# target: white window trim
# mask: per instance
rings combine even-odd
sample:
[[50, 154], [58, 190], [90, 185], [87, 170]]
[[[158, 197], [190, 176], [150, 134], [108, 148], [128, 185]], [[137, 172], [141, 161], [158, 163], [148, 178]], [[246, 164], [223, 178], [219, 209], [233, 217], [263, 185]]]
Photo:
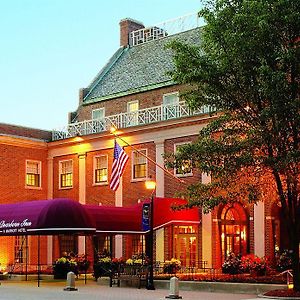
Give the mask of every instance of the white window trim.
[[[25, 162], [25, 187], [26, 189], [30, 189], [41, 190], [42, 188], [42, 162], [38, 160], [36, 160], [26, 159]], [[27, 163], [30, 162], [38, 163], [39, 169], [39, 185], [38, 187], [27, 185], [26, 179], [27, 173]]]
[[[189, 177], [193, 176], [193, 168], [191, 168], [191, 172], [189, 173], [181, 174], [177, 174], [176, 172], [176, 168], [174, 168], [174, 175], [177, 177]], [[176, 149], [177, 147], [182, 145], [191, 144], [191, 141], [187, 141], [189, 142], [184, 142], [174, 143], [174, 154], [176, 154]]]
[[[93, 157], [93, 186], [109, 185], [108, 184], [108, 156], [107, 154], [103, 154], [101, 155], [97, 155]], [[96, 161], [97, 157], [102, 157], [102, 156], [106, 157], [107, 176], [107, 180], [106, 182], [102, 182], [96, 183], [96, 178], [95, 174], [96, 166]]]
[[148, 177], [148, 160], [146, 157], [146, 176], [143, 178], [134, 178], [134, 153], [142, 151], [146, 151], [146, 154], [144, 155], [148, 156], [148, 149], [146, 148], [142, 149], [140, 149], [132, 151], [131, 156], [131, 182], [135, 182], [146, 181]]
[[101, 120], [101, 119], [93, 118], [93, 112], [96, 111], [103, 111], [103, 118], [102, 119], [104, 119], [105, 115], [105, 108], [103, 107], [101, 108], [93, 109], [92, 112], [92, 120]]
[[171, 95], [177, 95], [178, 99], [178, 103], [180, 101], [179, 97], [179, 93], [177, 90], [176, 92], [172, 92], [164, 94], [163, 95], [163, 106], [164, 104], [164, 98]]
[[[136, 111], [140, 110], [139, 109], [139, 100], [135, 100], [127, 102], [127, 112], [130, 112], [129, 109], [130, 104], [134, 104], [137, 103], [138, 105], [138, 109]], [[133, 112], [135, 112], [134, 110]]]
[[[58, 177], [59, 183], [59, 188], [60, 190], [71, 189], [73, 188], [74, 178], [74, 174], [73, 159], [66, 159], [64, 160], [60, 160], [59, 163], [59, 173], [58, 171], [59, 175]], [[61, 181], [62, 167], [62, 163], [67, 161], [71, 161], [72, 163], [72, 186], [64, 187], [61, 186]]]
[[[132, 101], [127, 102], [127, 113], [130, 114], [132, 113], [134, 117], [133, 121], [132, 119], [132, 125], [129, 121], [127, 125], [130, 126], [135, 126], [139, 125], [138, 110], [139, 112], [139, 100], [134, 100]], [[137, 103], [138, 105], [138, 106], [137, 110], [131, 111], [129, 111], [130, 104], [134, 104]]]

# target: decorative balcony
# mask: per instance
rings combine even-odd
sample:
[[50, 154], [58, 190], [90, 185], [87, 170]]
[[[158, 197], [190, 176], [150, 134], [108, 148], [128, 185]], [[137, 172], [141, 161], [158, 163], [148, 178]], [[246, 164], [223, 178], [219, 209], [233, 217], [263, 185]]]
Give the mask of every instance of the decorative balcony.
[[79, 136], [94, 134], [109, 131], [112, 126], [119, 128], [128, 128], [134, 126], [144, 125], [186, 117], [210, 113], [215, 110], [209, 105], [197, 110], [191, 110], [185, 102], [179, 102], [179, 105], [162, 105], [131, 112], [121, 113], [116, 115], [106, 116], [105, 118], [101, 119], [86, 120], [81, 122], [72, 123], [61, 129], [52, 131], [52, 140], [54, 141]]

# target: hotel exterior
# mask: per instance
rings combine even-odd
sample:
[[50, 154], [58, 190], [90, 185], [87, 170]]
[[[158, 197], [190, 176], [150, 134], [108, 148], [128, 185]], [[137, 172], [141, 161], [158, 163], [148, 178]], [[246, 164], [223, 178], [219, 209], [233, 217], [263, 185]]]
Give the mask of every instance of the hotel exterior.
[[[208, 124], [213, 117], [210, 106], [197, 111], [190, 110], [186, 104], [179, 99], [180, 92], [186, 88], [172, 81], [167, 72], [173, 69], [172, 52], [165, 47], [173, 38], [192, 44], [200, 44], [201, 28], [197, 26], [197, 16], [186, 16], [180, 20], [182, 24], [186, 19], [194, 20], [190, 28], [178, 30], [173, 33], [167, 29], [168, 24], [145, 28], [143, 24], [131, 19], [120, 20], [120, 47], [87, 87], [79, 90], [79, 102], [77, 110], [69, 114], [69, 124], [64, 128], [51, 132], [0, 123], [0, 155], [1, 161], [0, 204], [15, 203], [35, 200], [65, 198], [73, 200], [85, 205], [128, 207], [136, 205], [151, 197], [151, 192], [145, 188], [145, 181], [150, 178], [156, 181], [155, 197], [174, 198], [177, 192], [185, 189], [189, 184], [201, 181], [207, 184], [212, 179], [206, 174], [201, 174], [195, 169], [183, 170], [176, 169], [171, 171], [174, 177], [166, 173], [157, 165], [164, 166], [163, 154], [167, 152], [176, 152], [181, 145], [195, 141], [200, 130]], [[242, 254], [254, 253], [258, 256], [274, 256], [275, 249], [284, 249], [285, 241], [283, 237], [284, 229], [280, 221], [280, 208], [272, 204], [276, 194], [263, 202], [245, 207], [238, 201], [232, 205], [219, 206], [208, 214], [203, 214], [200, 207], [198, 221], [185, 223], [169, 222], [155, 230], [154, 246], [154, 257], [156, 262], [162, 262], [173, 257], [180, 259], [183, 266], [197, 267], [204, 260], [208, 267], [219, 269], [225, 256], [231, 252]], [[53, 261], [65, 252], [86, 253], [93, 257], [94, 253], [110, 249], [114, 257], [128, 257], [145, 251], [144, 238], [142, 234], [118, 234], [100, 233], [89, 237], [68, 235], [48, 235], [41, 238], [41, 263], [46, 266], [52, 265]], [[2, 267], [8, 268], [21, 269], [26, 260], [33, 266], [37, 262], [37, 237], [15, 236], [13, 237], [0, 237], [0, 262]], [[117, 128], [121, 139], [117, 139], [129, 157], [119, 188], [115, 193], [109, 188], [109, 181], [113, 159], [114, 136], [109, 131], [112, 126]]]

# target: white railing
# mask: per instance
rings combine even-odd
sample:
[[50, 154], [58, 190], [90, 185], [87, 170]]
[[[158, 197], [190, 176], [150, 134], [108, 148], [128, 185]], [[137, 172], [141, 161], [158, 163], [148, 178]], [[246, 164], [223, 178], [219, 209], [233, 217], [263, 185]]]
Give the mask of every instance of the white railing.
[[144, 28], [134, 31], [130, 33], [130, 45], [134, 45], [133, 46], [144, 43], [149, 41], [158, 39], [192, 29], [196, 28], [200, 26], [200, 19], [197, 13], [192, 13], [194, 14], [189, 14], [181, 17], [163, 22], [151, 27]]
[[185, 102], [181, 102], [177, 105], [162, 105], [131, 112], [121, 113], [116, 115], [108, 116], [102, 119], [87, 120], [80, 122], [68, 124], [68, 125], [61, 129], [52, 131], [52, 140], [55, 141], [72, 137], [99, 133], [110, 130], [112, 126], [119, 128], [126, 128], [134, 126], [143, 125], [174, 119], [196, 115], [207, 114], [213, 112], [214, 110], [210, 105], [197, 110], [191, 110]]

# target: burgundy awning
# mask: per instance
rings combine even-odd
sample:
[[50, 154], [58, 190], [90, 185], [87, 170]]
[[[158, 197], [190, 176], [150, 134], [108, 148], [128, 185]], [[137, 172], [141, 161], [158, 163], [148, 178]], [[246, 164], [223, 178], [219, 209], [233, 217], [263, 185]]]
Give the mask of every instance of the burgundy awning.
[[13, 204], [6, 204], [0, 205], [0, 235], [44, 235], [64, 233], [91, 233], [95, 232], [95, 224], [93, 220], [89, 215], [81, 204], [75, 201], [68, 199], [52, 199], [50, 200], [45, 200], [31, 201]]
[[96, 232], [101, 233], [112, 233], [116, 234], [127, 233], [142, 233], [142, 205], [137, 205], [130, 207], [101, 206], [89, 205], [85, 205], [86, 209], [91, 216], [95, 220], [96, 226]]

